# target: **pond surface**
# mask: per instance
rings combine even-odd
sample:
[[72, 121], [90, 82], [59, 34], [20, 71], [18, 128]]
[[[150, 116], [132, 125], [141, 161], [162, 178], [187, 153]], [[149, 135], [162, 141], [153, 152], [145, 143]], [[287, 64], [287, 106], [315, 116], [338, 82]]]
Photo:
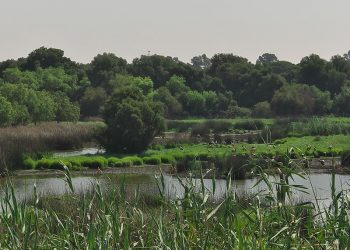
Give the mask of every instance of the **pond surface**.
[[93, 147], [90, 148], [85, 148], [78, 150], [77, 150], [57, 151], [53, 153], [53, 156], [56, 157], [68, 157], [75, 156], [88, 155], [92, 155], [105, 153], [105, 150], [101, 148]]
[[[151, 195], [159, 195], [156, 177], [148, 174], [109, 174], [99, 175], [88, 174], [84, 175], [75, 175], [71, 177], [76, 194], [90, 191], [94, 189], [98, 182], [103, 190], [119, 186], [123, 181], [128, 193], [133, 194], [136, 190]], [[48, 175], [42, 176], [36, 176], [18, 176], [1, 179], [0, 184], [0, 193], [3, 198], [6, 185], [10, 180], [15, 189], [15, 194], [19, 200], [30, 199], [33, 195], [33, 187], [36, 185], [39, 196], [52, 195], [60, 195], [65, 193], [69, 193], [69, 189], [63, 177], [64, 176], [52, 176]], [[297, 184], [306, 187], [307, 193], [294, 190], [294, 197], [295, 201], [314, 201], [317, 199], [321, 205], [328, 205], [331, 197], [331, 174], [318, 171], [314, 171], [305, 176], [305, 179], [298, 176], [294, 176], [294, 180], [289, 184]], [[267, 185], [262, 182], [255, 186], [259, 178], [257, 178], [242, 180], [233, 180], [230, 189], [241, 195], [252, 194], [259, 192], [266, 193]], [[181, 198], [184, 194], [184, 189], [177, 177], [169, 175], [164, 175], [164, 194], [170, 199]], [[219, 200], [225, 196], [227, 188], [227, 180], [221, 179], [216, 179], [214, 186], [212, 179], [203, 179], [204, 185], [211, 195], [211, 199]], [[350, 176], [337, 174], [336, 177], [336, 191], [349, 190], [349, 184]], [[199, 179], [192, 179], [194, 184], [198, 189], [201, 185]], [[278, 178], [270, 175], [269, 180], [272, 182], [278, 182]], [[189, 183], [189, 178], [180, 178], [185, 183]], [[213, 193], [213, 185], [216, 189]]]

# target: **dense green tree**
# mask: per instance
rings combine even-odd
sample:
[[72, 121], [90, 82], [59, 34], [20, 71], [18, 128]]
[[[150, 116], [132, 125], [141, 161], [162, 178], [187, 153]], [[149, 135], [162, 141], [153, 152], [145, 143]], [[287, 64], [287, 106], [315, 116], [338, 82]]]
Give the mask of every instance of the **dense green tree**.
[[30, 92], [29, 97], [29, 102], [30, 100], [29, 107], [30, 107], [29, 112], [31, 114], [32, 120], [35, 123], [45, 121], [51, 121], [55, 120], [56, 116], [57, 108], [58, 108], [53, 98], [49, 93], [44, 91], [39, 91], [41, 92]]
[[182, 105], [170, 92], [166, 87], [160, 87], [156, 92], [154, 96], [154, 100], [163, 103], [165, 107], [165, 112], [167, 117], [172, 118], [177, 117], [181, 115], [183, 111]]
[[64, 56], [64, 51], [59, 49], [53, 48], [40, 47], [29, 54], [26, 60], [26, 62], [24, 66], [24, 69], [29, 70], [35, 70], [39, 68], [60, 67], [64, 66], [64, 64], [71, 62], [69, 58], [65, 57]]
[[7, 69], [12, 68], [17, 68], [18, 66], [18, 62], [16, 60], [10, 59], [8, 60], [6, 60], [2, 62], [0, 62], [0, 78], [4, 77], [3, 76], [3, 72]]
[[276, 55], [275, 54], [267, 53], [262, 54], [264, 55], [259, 56], [258, 60], [257, 58], [257, 63], [266, 64], [268, 64], [273, 63], [278, 61], [278, 59]]
[[24, 104], [19, 104], [16, 102], [15, 101], [12, 105], [14, 113], [13, 116], [13, 125], [25, 125], [31, 122], [31, 120], [32, 120], [28, 110], [27, 106], [23, 105]]
[[271, 117], [273, 114], [270, 103], [267, 101], [263, 101], [265, 102], [260, 102], [255, 104], [252, 110], [252, 116], [260, 118], [264, 118]]
[[53, 98], [57, 106], [55, 120], [59, 122], [62, 121], [70, 121], [75, 122], [79, 120], [80, 116], [80, 109], [78, 104], [74, 103], [72, 103], [68, 97], [62, 92], [56, 92], [53, 96]]
[[278, 115], [295, 115], [293, 116], [302, 115], [319, 114], [323, 114], [329, 111], [331, 107], [330, 95], [328, 92], [324, 92], [320, 91], [317, 87], [303, 84], [285, 84], [282, 88], [275, 92], [271, 102], [271, 107], [274, 112]]
[[12, 106], [10, 102], [4, 97], [0, 96], [0, 126], [4, 126], [12, 124], [14, 116], [14, 111]]
[[185, 109], [189, 114], [194, 115], [196, 116], [205, 114], [206, 102], [206, 100], [202, 93], [201, 93], [197, 91], [187, 91], [189, 92], [185, 93], [183, 107], [184, 105]]
[[115, 55], [111, 53], [105, 53], [97, 55], [90, 64], [90, 68], [88, 71], [89, 78], [91, 82], [94, 87], [103, 86], [101, 87], [108, 85], [109, 81], [113, 79], [117, 73], [126, 73], [127, 61], [124, 59], [120, 58]]
[[107, 89], [111, 91], [115, 89], [120, 88], [127, 86], [133, 86], [137, 87], [142, 91], [144, 95], [147, 95], [153, 92], [153, 82], [151, 78], [149, 77], [136, 77], [131, 75], [123, 74], [117, 74], [114, 79], [111, 80], [108, 84], [109, 87]]
[[211, 60], [205, 55], [207, 54], [203, 54], [203, 55], [196, 56], [191, 59], [191, 61], [192, 65], [196, 68], [202, 69], [206, 69], [210, 67], [211, 65]]
[[160, 104], [146, 98], [138, 88], [133, 86], [129, 86], [117, 90], [106, 103], [105, 108], [104, 117], [107, 124], [107, 129], [103, 143], [107, 151], [112, 152], [141, 152], [147, 148], [155, 136], [164, 129], [164, 124], [163, 111]]
[[345, 86], [341, 89], [343, 90], [335, 97], [334, 106], [334, 110], [337, 114], [342, 115], [346, 115], [346, 116], [350, 115], [350, 88], [349, 86]]
[[81, 107], [81, 112], [83, 116], [97, 116], [101, 114], [101, 110], [108, 97], [106, 92], [102, 87], [98, 87], [96, 88], [87, 88], [85, 91], [80, 103]]
[[167, 56], [168, 57], [158, 55], [146, 56], [144, 55], [139, 58], [134, 59], [129, 69], [132, 74], [136, 76], [150, 77], [154, 83], [154, 87], [158, 88], [165, 85], [168, 80], [174, 75], [181, 76], [185, 78], [188, 85], [190, 88], [197, 81], [203, 77], [204, 72], [200, 69], [195, 69], [192, 65], [184, 63], [175, 58]]
[[191, 89], [187, 86], [186, 85], [186, 80], [182, 77], [175, 75], [173, 75], [166, 84], [166, 86], [172, 95], [175, 96], [179, 95], [185, 92], [187, 92]]

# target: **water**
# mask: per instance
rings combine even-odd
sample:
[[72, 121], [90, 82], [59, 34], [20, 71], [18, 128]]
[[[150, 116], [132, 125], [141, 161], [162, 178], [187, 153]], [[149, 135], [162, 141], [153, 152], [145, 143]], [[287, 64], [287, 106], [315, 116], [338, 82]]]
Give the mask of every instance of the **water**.
[[93, 147], [91, 148], [84, 148], [80, 150], [76, 150], [70, 151], [72, 150], [66, 151], [58, 151], [53, 153], [54, 157], [67, 157], [85, 155], [92, 155], [105, 153], [105, 150], [100, 148]]
[[[119, 186], [122, 181], [125, 183], [128, 193], [133, 194], [137, 189], [142, 193], [153, 195], [158, 195], [158, 189], [155, 177], [151, 175], [143, 174], [115, 174], [97, 175], [87, 174], [89, 175], [72, 176], [73, 185], [76, 193], [81, 193], [93, 190], [98, 182], [101, 186], [103, 191], [114, 186]], [[57, 176], [19, 176], [9, 178], [15, 188], [15, 193], [19, 200], [30, 199], [33, 194], [33, 188], [35, 184], [40, 196], [51, 195], [61, 195], [69, 192], [69, 189], [63, 177]], [[316, 171], [306, 175], [305, 179], [298, 176], [294, 176], [294, 180], [291, 184], [297, 184], [306, 187], [308, 193], [304, 193], [299, 191], [294, 191], [294, 199], [301, 201], [314, 201], [317, 199], [320, 204], [325, 206], [329, 204], [331, 195], [331, 174]], [[252, 179], [240, 180], [232, 180], [232, 190], [242, 195], [247, 194], [262, 193], [266, 193], [267, 187], [263, 182], [255, 186], [258, 180], [256, 177]], [[164, 175], [164, 181], [165, 187], [164, 194], [170, 199], [181, 198], [184, 194], [184, 190], [177, 177], [169, 175]], [[227, 184], [227, 180], [221, 179], [215, 180], [215, 192], [213, 193], [213, 179], [204, 179], [204, 186], [211, 194], [211, 198], [215, 200], [220, 200], [226, 194]], [[336, 177], [336, 190], [339, 191], [343, 190], [348, 191], [350, 176], [337, 174]], [[0, 180], [0, 194], [3, 196], [6, 185], [6, 179]], [[200, 179], [193, 179], [193, 183], [200, 188]], [[276, 177], [270, 176], [270, 181], [274, 182], [278, 182]], [[181, 179], [185, 182], [189, 180], [186, 178]]]

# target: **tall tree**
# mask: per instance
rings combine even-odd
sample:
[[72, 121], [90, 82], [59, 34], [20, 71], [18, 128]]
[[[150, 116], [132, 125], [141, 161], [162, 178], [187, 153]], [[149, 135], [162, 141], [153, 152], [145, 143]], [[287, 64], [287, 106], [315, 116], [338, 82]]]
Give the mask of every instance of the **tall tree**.
[[276, 55], [275, 54], [267, 53], [262, 54], [264, 55], [259, 56], [259, 58], [257, 60], [257, 64], [261, 63], [262, 64], [268, 64], [273, 63], [278, 61], [278, 59]]

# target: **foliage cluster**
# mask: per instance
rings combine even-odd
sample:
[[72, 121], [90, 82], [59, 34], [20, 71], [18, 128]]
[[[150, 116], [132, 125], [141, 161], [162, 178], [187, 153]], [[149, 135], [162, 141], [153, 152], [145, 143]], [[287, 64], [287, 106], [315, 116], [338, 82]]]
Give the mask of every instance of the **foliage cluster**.
[[126, 60], [110, 53], [98, 54], [89, 64], [79, 64], [64, 56], [64, 52], [59, 49], [42, 47], [33, 51], [25, 58], [0, 62], [0, 125], [3, 126], [51, 120], [66, 121], [78, 120], [80, 116], [102, 116], [106, 102], [115, 91], [128, 86], [136, 87], [147, 97], [162, 104], [167, 118], [175, 118], [192, 116], [233, 118], [252, 116], [257, 117], [315, 115], [324, 115], [329, 114], [346, 115], [350, 114], [350, 63], [348, 54], [343, 56], [335, 55], [328, 61], [314, 54], [305, 57], [297, 64], [279, 60], [275, 55], [267, 53], [261, 56], [255, 64], [244, 58], [231, 54], [217, 54], [210, 58], [203, 55], [194, 57], [191, 64], [184, 63], [175, 58], [157, 55], [141, 56], [128, 64]]

